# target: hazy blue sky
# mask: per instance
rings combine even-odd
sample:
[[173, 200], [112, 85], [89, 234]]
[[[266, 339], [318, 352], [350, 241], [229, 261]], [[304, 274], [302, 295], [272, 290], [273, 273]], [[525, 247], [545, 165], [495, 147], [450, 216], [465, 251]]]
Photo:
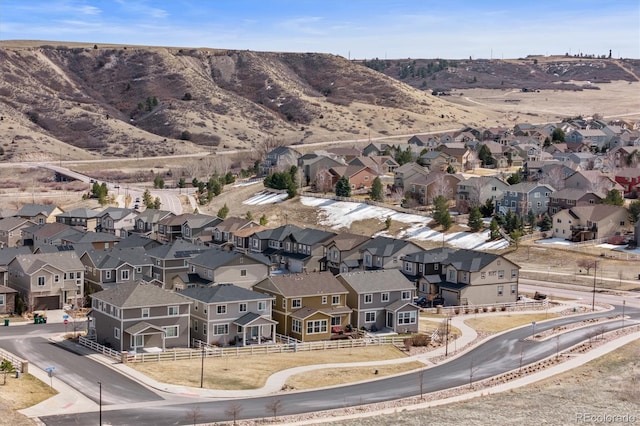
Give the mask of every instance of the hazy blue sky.
[[608, 54], [610, 48], [615, 57], [640, 58], [640, 0], [540, 0], [536, 1], [514, 0], [290, 0], [170, 0], [163, 1], [139, 0], [0, 0], [0, 39], [25, 39], [172, 46], [331, 53], [353, 58], [469, 58], [514, 58], [532, 54]]

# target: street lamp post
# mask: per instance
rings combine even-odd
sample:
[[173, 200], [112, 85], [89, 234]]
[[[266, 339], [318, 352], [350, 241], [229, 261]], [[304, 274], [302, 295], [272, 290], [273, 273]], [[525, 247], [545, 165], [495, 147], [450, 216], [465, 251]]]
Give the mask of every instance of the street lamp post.
[[205, 350], [205, 346], [203, 345], [201, 345], [201, 375], [200, 388], [203, 388], [204, 372], [204, 364]]
[[622, 311], [622, 328], [624, 328], [625, 314], [625, 310], [626, 300], [623, 300]]
[[445, 332], [446, 336], [445, 337], [446, 341], [445, 350], [445, 357], [448, 356], [448, 346], [449, 338], [450, 324], [451, 318], [449, 317], [446, 318], [445, 327]]
[[595, 309], [595, 302], [596, 286], [597, 266], [597, 261], [595, 261], [594, 264], [594, 275], [593, 286], [592, 305], [592, 313]]
[[99, 426], [102, 426], [102, 384], [100, 381], [96, 383], [100, 384], [99, 385]]

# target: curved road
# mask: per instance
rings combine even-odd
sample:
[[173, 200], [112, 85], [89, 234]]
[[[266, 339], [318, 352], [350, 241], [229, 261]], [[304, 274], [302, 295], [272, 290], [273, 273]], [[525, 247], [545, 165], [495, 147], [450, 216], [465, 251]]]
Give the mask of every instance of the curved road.
[[[551, 339], [541, 342], [533, 342], [525, 340], [533, 332], [529, 326], [499, 335], [453, 360], [425, 370], [423, 376], [423, 392], [431, 392], [467, 384], [471, 381], [481, 380], [545, 358], [587, 339], [592, 332], [598, 328], [605, 327], [607, 331], [620, 328], [623, 321], [612, 321], [566, 332], [557, 339]], [[279, 394], [275, 396], [244, 399], [238, 402], [242, 408], [240, 418], [264, 418], [273, 414], [266, 406], [277, 399], [282, 403], [277, 415], [289, 415], [385, 401], [417, 395], [420, 391], [419, 383], [420, 373], [414, 372], [370, 382], [329, 389]], [[112, 407], [103, 412], [104, 421], [112, 425], [128, 425], [134, 423], [138, 425], [183, 424], [193, 423], [193, 413], [198, 412], [198, 422], [230, 421], [230, 416], [225, 413], [230, 407], [230, 400], [201, 401], [178, 403], [167, 401], [164, 405], [152, 404], [131, 406], [124, 408]], [[589, 318], [614, 315], [621, 312], [620, 306], [612, 312], [598, 312], [572, 317], [566, 317], [538, 324], [536, 333], [558, 326]], [[40, 419], [48, 425], [67, 425], [74, 422], [85, 424], [95, 421], [96, 413], [83, 413], [72, 416], [51, 416]], [[628, 307], [626, 326], [640, 321], [640, 310]]]

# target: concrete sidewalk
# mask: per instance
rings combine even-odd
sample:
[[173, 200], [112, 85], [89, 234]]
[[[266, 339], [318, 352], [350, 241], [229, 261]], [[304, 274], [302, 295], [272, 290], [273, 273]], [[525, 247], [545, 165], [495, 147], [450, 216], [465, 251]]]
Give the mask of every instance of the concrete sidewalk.
[[[281, 391], [289, 377], [296, 374], [330, 368], [372, 367], [418, 361], [424, 363], [426, 368], [458, 357], [484, 341], [499, 335], [494, 333], [481, 341], [477, 341], [478, 335], [475, 330], [465, 324], [465, 320], [476, 317], [498, 316], [506, 313], [501, 311], [451, 317], [451, 325], [459, 329], [462, 335], [454, 341], [449, 342], [447, 359], [443, 359], [447, 347], [442, 346], [428, 352], [412, 356], [387, 360], [363, 362], [325, 364], [296, 367], [273, 373], [262, 388], [246, 390], [230, 390], [204, 389], [159, 382], [118, 361], [94, 352], [76, 343], [67, 340], [61, 341], [62, 335], [58, 336], [59, 344], [66, 346], [69, 350], [91, 358], [152, 389], [158, 391], [159, 396], [163, 393], [206, 399], [236, 399], [272, 395]], [[64, 414], [88, 411], [97, 411], [97, 404], [55, 378], [52, 386], [61, 393], [37, 405], [21, 411], [24, 414], [33, 417], [56, 414]], [[547, 310], [546, 312], [553, 313], [564, 311], [578, 305], [577, 303], [564, 303]], [[36, 376], [47, 384], [49, 379], [46, 372], [33, 367]], [[559, 368], [563, 371], [573, 368], [573, 364], [565, 362], [555, 367]], [[540, 313], [541, 310], [511, 312], [511, 314], [523, 314]], [[103, 410], [115, 409], [122, 406], [106, 406]], [[592, 359], [591, 352], [580, 356]], [[517, 386], [518, 381], [514, 381], [513, 387]], [[376, 378], [381, 379], [389, 376]]]

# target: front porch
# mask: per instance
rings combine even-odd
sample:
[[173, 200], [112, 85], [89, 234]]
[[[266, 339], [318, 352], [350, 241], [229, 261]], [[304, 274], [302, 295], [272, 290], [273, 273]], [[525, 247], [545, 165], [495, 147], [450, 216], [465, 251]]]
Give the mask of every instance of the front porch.
[[276, 332], [277, 321], [263, 317], [255, 313], [248, 313], [232, 323], [238, 327], [238, 333], [233, 340], [233, 344], [242, 346], [253, 345], [258, 345], [268, 343], [273, 343]]

